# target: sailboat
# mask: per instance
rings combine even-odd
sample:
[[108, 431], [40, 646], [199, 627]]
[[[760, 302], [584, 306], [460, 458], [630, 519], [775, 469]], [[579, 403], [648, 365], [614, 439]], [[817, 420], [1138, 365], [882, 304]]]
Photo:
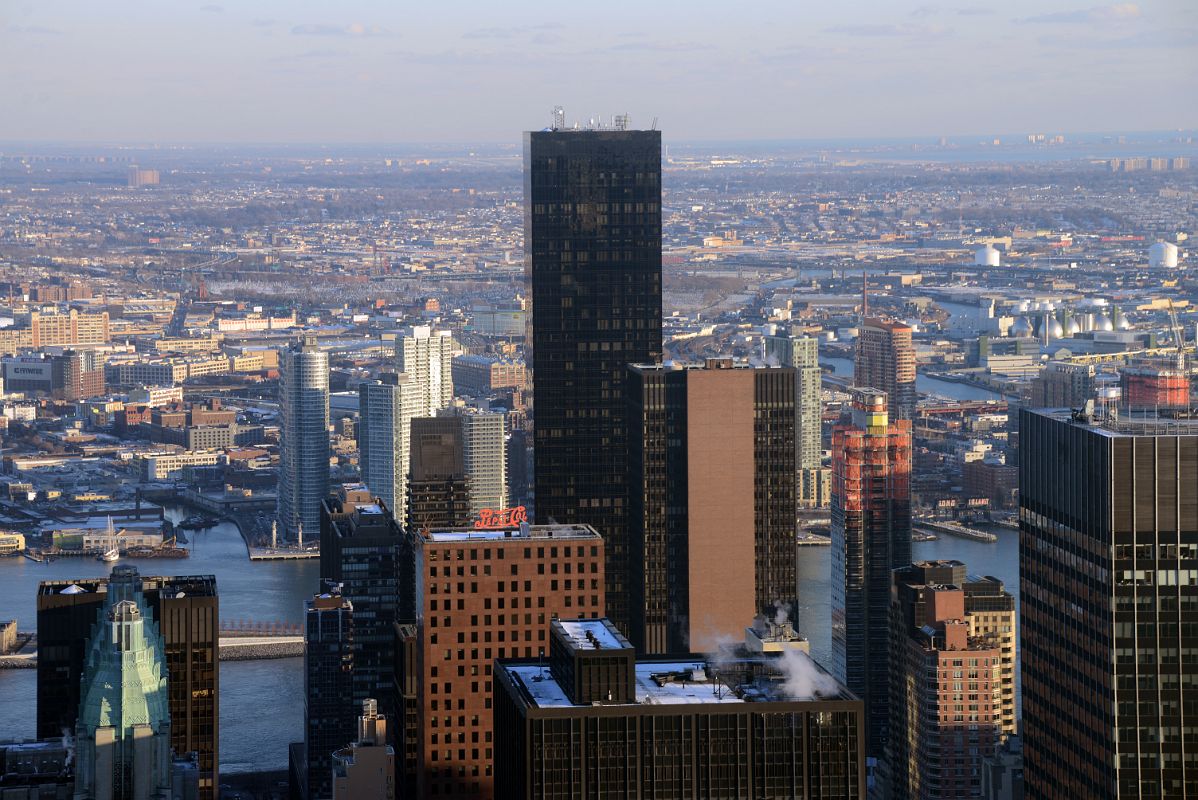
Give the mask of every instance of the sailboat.
[[116, 532], [111, 516], [108, 516], [107, 539], [110, 549], [105, 551], [97, 557], [99, 561], [109, 563], [118, 561], [120, 556], [119, 549], [116, 540]]

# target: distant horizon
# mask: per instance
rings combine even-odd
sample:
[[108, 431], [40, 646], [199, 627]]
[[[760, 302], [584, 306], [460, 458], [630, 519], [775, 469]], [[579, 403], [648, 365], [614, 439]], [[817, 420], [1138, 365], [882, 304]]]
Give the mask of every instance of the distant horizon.
[[[659, 126], [663, 134], [663, 145], [697, 147], [729, 145], [764, 145], [857, 146], [896, 144], [924, 144], [935, 147], [942, 137], [950, 144], [988, 146], [993, 139], [1000, 139], [1000, 147], [1015, 146], [1054, 147], [1049, 143], [1030, 144], [1026, 140], [1027, 135], [1064, 136], [1065, 144], [1101, 144], [1103, 139], [1114, 137], [1194, 137], [1195, 143], [1177, 142], [1185, 146], [1198, 146], [1198, 128], [1076, 131], [1044, 129], [987, 133], [958, 133], [875, 136], [773, 138], [769, 137], [668, 139], [666, 130]], [[455, 148], [466, 147], [519, 148], [523, 133], [543, 128], [526, 128], [509, 140], [496, 139], [368, 140], [323, 141], [319, 140], [188, 140], [50, 139], [42, 140], [20, 139], [0, 139], [0, 156], [10, 155], [3, 148], [16, 147], [102, 147], [133, 149], [274, 148], [372, 148], [405, 147]], [[1124, 145], [1115, 146], [1131, 146], [1136, 141], [1129, 141]], [[1157, 139], [1157, 143], [1166, 143], [1168, 139]], [[646, 130], [633, 125], [631, 130]]]

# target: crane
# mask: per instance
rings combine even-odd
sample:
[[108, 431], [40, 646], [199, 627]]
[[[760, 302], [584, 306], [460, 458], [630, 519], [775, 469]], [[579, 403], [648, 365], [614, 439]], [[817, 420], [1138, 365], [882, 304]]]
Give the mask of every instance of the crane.
[[1171, 297], [1168, 301], [1168, 310], [1170, 322], [1175, 344], [1177, 349], [1176, 360], [1176, 366], [1179, 371], [1184, 373], [1186, 368], [1185, 361], [1185, 344], [1183, 330], [1179, 324], [1175, 308]]

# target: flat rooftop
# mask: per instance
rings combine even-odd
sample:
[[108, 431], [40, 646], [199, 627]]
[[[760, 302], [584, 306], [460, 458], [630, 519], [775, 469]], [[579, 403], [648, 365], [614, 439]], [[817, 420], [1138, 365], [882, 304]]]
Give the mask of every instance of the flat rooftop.
[[[738, 686], [728, 675], [741, 674], [734, 665], [717, 665], [699, 658], [692, 660], [641, 661], [635, 665], [635, 702], [626, 705], [689, 705], [712, 704], [731, 705], [755, 702], [806, 702], [857, 699], [805, 653], [793, 652], [781, 657], [767, 657], [768, 661], [783, 668], [783, 672], [772, 678], [761, 678]], [[547, 664], [500, 661], [499, 668], [507, 672], [531, 700], [531, 705], [543, 708], [589, 707], [590, 704], [574, 704], [552, 676]]]
[[510, 528], [494, 529], [484, 529], [468, 528], [433, 531], [421, 531], [419, 535], [427, 542], [442, 543], [477, 541], [532, 540], [580, 540], [601, 538], [594, 528], [588, 525], [545, 524], [547, 525], [528, 525]]
[[1176, 436], [1198, 435], [1198, 410], [1166, 409], [1135, 410], [1121, 409], [1105, 409], [1098, 407], [1092, 416], [1087, 418], [1070, 408], [1025, 409], [1032, 413], [1088, 429], [1097, 434], [1109, 437], [1165, 435]]
[[564, 620], [558, 619], [557, 623], [567, 636], [574, 647], [581, 650], [622, 650], [630, 648], [630, 644], [611, 629], [604, 619], [574, 619]]
[[[160, 590], [165, 597], [180, 597], [189, 595], [200, 596], [213, 596], [217, 594], [216, 579], [214, 575], [172, 576], [159, 576], [141, 575], [144, 590]], [[38, 592], [39, 596], [83, 594], [85, 593], [106, 594], [109, 580], [108, 576], [72, 580], [40, 581]]]

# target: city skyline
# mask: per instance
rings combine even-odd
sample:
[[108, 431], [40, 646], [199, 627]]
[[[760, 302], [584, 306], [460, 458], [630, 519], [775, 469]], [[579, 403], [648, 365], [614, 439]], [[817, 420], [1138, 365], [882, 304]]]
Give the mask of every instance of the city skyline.
[[1198, 87], [1198, 9], [1170, 0], [1092, 5], [1085, 3], [884, 3], [873, 1], [797, 10], [780, 3], [755, 4], [732, 15], [712, 3], [681, 10], [620, 3], [597, 10], [557, 8], [533, 2], [498, 9], [472, 2], [451, 19], [431, 8], [391, 8], [375, 1], [344, 4], [335, 10], [264, 1], [238, 6], [199, 2], [190, 8], [144, 8], [132, 1], [98, 9], [83, 4], [17, 9], [0, 18], [0, 42], [12, 54], [0, 100], [14, 112], [0, 129], [0, 140], [315, 142], [503, 141], [547, 118], [548, 106], [563, 102], [584, 122], [596, 113], [631, 112], [636, 125], [658, 118], [679, 140], [864, 138], [876, 135], [934, 137], [1021, 130], [1106, 131], [1114, 107], [1147, 131], [1198, 127], [1198, 117], [1175, 102]]

